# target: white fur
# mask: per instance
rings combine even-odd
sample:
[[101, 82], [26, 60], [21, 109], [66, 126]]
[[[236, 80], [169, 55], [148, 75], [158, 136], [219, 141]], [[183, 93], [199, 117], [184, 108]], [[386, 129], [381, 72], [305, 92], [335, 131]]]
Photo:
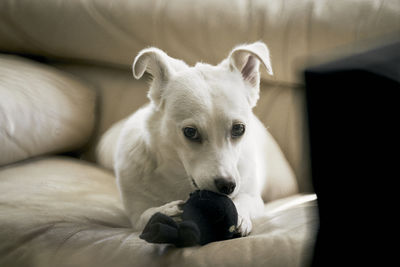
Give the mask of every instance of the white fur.
[[[214, 181], [215, 177], [230, 177], [236, 184], [236, 188], [230, 196], [235, 203], [239, 216], [239, 230], [243, 236], [248, 235], [252, 227], [251, 219], [257, 217], [263, 210], [264, 202], [292, 194], [297, 191], [296, 180], [287, 162], [275, 141], [252, 111], [259, 97], [259, 67], [260, 61], [272, 75], [268, 50], [265, 44], [258, 42], [252, 44], [239, 46], [234, 49], [226, 59], [216, 66], [200, 63], [193, 67], [187, 66], [184, 62], [172, 58], [157, 48], [143, 49], [136, 58], [133, 65], [133, 74], [138, 80], [146, 71], [154, 77], [149, 92], [150, 103], [130, 116], [123, 125], [112, 128], [113, 133], [104, 136], [118, 136], [114, 161], [114, 167], [122, 200], [135, 230], [142, 230], [149, 219], [155, 212], [161, 212], [174, 217], [181, 213], [180, 205], [186, 200], [190, 192], [196, 189], [192, 179], [199, 188], [217, 191]], [[181, 129], [188, 126], [196, 126], [202, 137], [202, 142], [194, 142], [186, 139]], [[113, 150], [114, 144], [110, 138], [100, 143], [99, 156], [105, 165], [111, 166], [110, 159], [101, 155]], [[245, 124], [246, 128], [244, 135], [236, 139], [231, 137], [231, 125], [238, 122]]]

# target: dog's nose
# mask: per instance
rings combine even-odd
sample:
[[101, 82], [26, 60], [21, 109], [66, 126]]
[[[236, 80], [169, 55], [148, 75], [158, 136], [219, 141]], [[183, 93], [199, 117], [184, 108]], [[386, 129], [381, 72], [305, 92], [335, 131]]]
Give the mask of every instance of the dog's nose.
[[236, 183], [233, 181], [223, 178], [216, 178], [214, 181], [215, 184], [219, 192], [227, 195], [231, 194], [234, 190], [236, 186]]

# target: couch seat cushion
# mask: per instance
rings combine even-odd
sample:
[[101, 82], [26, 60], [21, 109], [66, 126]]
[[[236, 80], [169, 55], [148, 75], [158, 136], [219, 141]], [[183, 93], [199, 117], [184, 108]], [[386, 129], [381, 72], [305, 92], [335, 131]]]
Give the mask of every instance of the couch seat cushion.
[[307, 265], [312, 254], [317, 222], [315, 197], [311, 195], [298, 195], [265, 205], [265, 215], [254, 222], [254, 230], [250, 236], [226, 241], [211, 243], [205, 246], [179, 249], [166, 245], [149, 244], [138, 238], [140, 233], [132, 230], [123, 209], [112, 173], [85, 162], [63, 157], [52, 157], [32, 160], [4, 167], [0, 171], [0, 266], [125, 266], [284, 266], [292, 266]]

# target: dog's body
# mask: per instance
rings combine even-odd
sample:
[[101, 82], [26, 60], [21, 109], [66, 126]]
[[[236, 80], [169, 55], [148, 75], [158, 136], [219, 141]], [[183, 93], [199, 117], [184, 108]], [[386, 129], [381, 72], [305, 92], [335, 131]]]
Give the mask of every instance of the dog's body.
[[[190, 68], [183, 62], [169, 57], [163, 52], [155, 48], [145, 49], [137, 56], [133, 65], [134, 76], [139, 79], [146, 70], [154, 77], [149, 92], [150, 104], [137, 111], [123, 123], [110, 131], [119, 132], [114, 158], [108, 164], [113, 161], [119, 188], [124, 205], [135, 229], [140, 231], [154, 213], [160, 212], [170, 216], [180, 215], [181, 211], [180, 206], [194, 189], [205, 189], [229, 195], [235, 204], [239, 215], [238, 227], [243, 236], [249, 234], [252, 226], [251, 219], [257, 217], [263, 210], [264, 201], [271, 200], [295, 193], [297, 189], [296, 181], [288, 164], [275, 141], [252, 112], [259, 96], [259, 61], [263, 63], [272, 75], [267, 47], [262, 42], [235, 48], [226, 60], [215, 66], [200, 64]], [[115, 138], [116, 134], [109, 133], [100, 144], [99, 154], [101, 163], [107, 165], [105, 153], [113, 151], [111, 137]]]

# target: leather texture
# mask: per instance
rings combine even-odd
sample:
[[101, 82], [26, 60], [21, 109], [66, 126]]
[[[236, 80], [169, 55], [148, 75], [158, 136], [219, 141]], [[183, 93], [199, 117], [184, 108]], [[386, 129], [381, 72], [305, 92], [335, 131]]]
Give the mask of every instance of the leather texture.
[[[302, 78], [299, 74], [309, 55], [322, 54], [348, 44], [380, 38], [400, 31], [400, 3], [396, 0], [381, 1], [371, 0], [334, 1], [328, 0], [289, 0], [283, 1], [245, 0], [209, 0], [190, 2], [182, 0], [161, 1], [153, 0], [142, 1], [108, 0], [55, 1], [51, 0], [32, 1], [27, 0], [2, 0], [0, 4], [0, 50], [14, 52], [44, 55], [48, 57], [100, 62], [125, 66], [131, 65], [134, 57], [140, 50], [149, 45], [156, 46], [166, 51], [170, 56], [177, 57], [193, 64], [199, 61], [217, 63], [227, 56], [231, 48], [241, 43], [263, 40], [269, 46], [275, 75], [271, 77], [264, 72], [264, 79], [285, 82], [301, 82]], [[351, 52], [359, 50], [362, 45], [350, 48]]]

